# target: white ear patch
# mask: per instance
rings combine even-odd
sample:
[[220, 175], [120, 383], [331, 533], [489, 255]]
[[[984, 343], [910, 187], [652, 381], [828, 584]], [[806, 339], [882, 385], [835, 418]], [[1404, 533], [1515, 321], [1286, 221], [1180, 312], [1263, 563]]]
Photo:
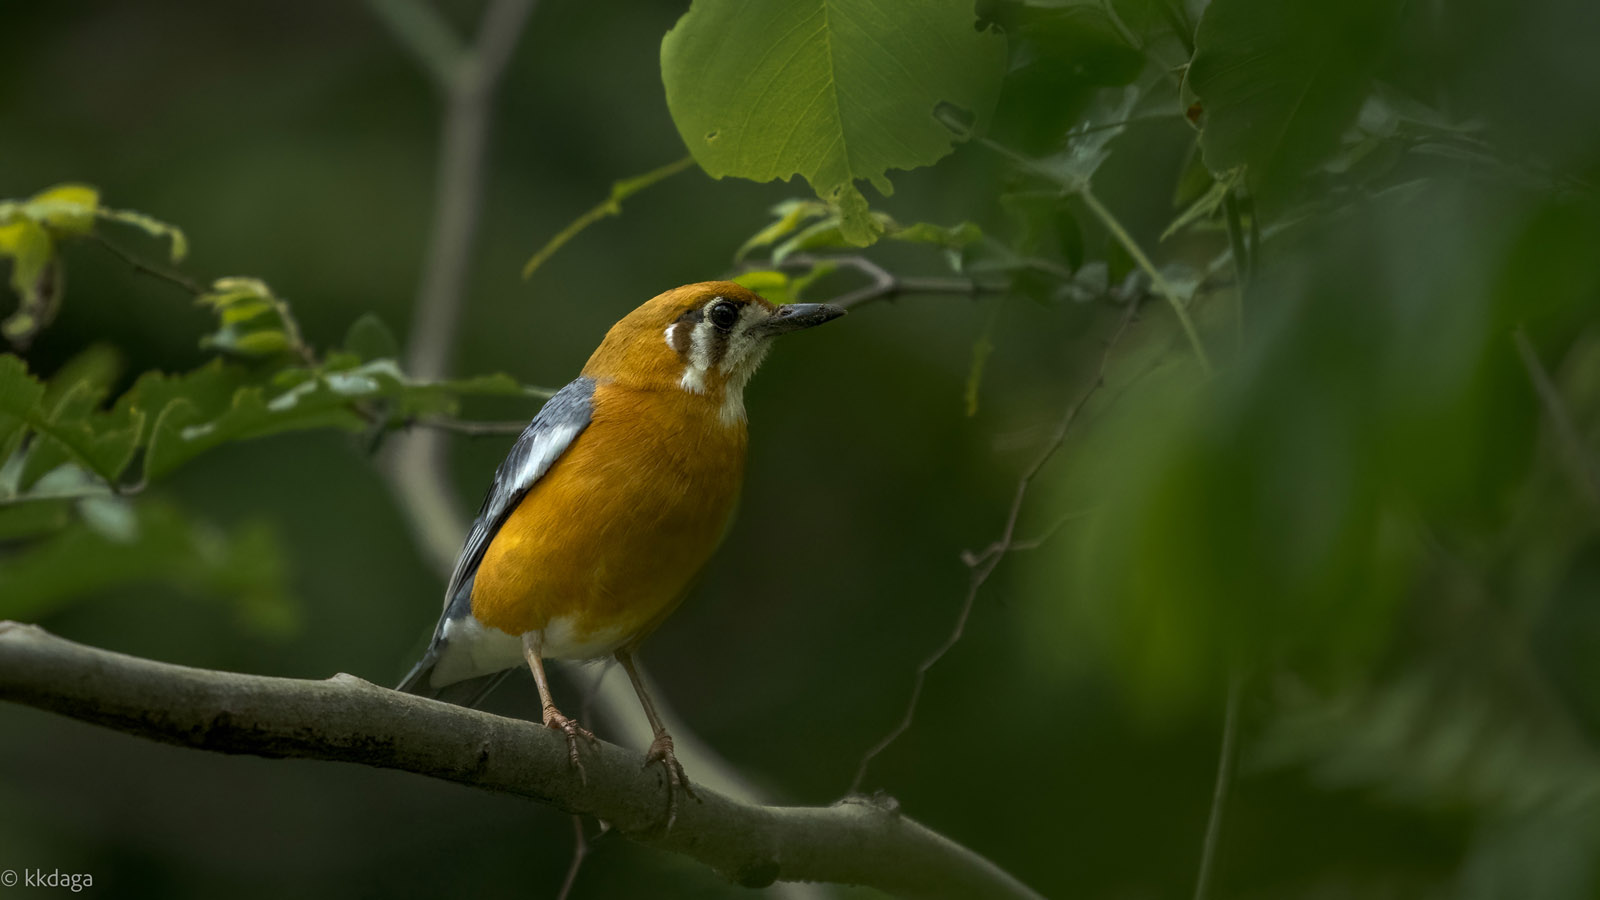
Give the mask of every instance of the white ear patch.
[[666, 328], [664, 333], [666, 345], [676, 350], [675, 339], [676, 331], [680, 325], [675, 322]]

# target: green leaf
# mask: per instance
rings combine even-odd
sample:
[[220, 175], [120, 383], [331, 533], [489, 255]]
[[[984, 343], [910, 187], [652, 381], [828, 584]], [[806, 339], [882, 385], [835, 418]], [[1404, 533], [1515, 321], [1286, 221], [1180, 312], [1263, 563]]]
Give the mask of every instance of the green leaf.
[[187, 240], [182, 230], [177, 227], [136, 211], [101, 209], [96, 212], [102, 218], [130, 225], [140, 229], [154, 237], [167, 239], [170, 243], [169, 259], [173, 263], [181, 262], [187, 254]]
[[966, 416], [970, 418], [977, 414], [979, 407], [979, 393], [987, 361], [995, 348], [991, 334], [992, 329], [986, 329], [974, 343], [969, 371], [964, 389], [964, 406]]
[[0, 258], [11, 258], [11, 286], [18, 298], [18, 309], [0, 324], [0, 331], [11, 344], [20, 348], [26, 347], [34, 335], [50, 321], [58, 305], [61, 280], [54, 239], [44, 225], [30, 218], [17, 218], [7, 224], [0, 225]]
[[356, 432], [366, 427], [366, 421], [348, 407], [348, 399], [316, 382], [309, 382], [310, 390], [291, 392], [269, 402], [260, 387], [243, 387], [234, 394], [230, 407], [219, 417], [205, 421], [193, 403], [181, 398], [170, 403], [157, 420], [145, 458], [145, 478], [152, 480], [164, 477], [183, 464], [205, 452], [227, 443], [288, 431], [330, 427]]
[[217, 391], [236, 383], [225, 370], [216, 370], [190, 382], [155, 381], [137, 386], [156, 398], [168, 398], [150, 434], [145, 460], [145, 478], [152, 480], [162, 478], [193, 458], [227, 443], [292, 431], [331, 428], [356, 433], [372, 427], [368, 417], [356, 411], [355, 404], [371, 401], [391, 401], [390, 420], [400, 422], [419, 415], [454, 415], [462, 396], [549, 397], [553, 392], [524, 386], [505, 374], [497, 374], [437, 382], [411, 382], [391, 359], [382, 359], [338, 372], [290, 369], [294, 376], [283, 381], [290, 386], [272, 395], [259, 385], [238, 386], [224, 404], [217, 403]]
[[837, 270], [837, 264], [825, 261], [812, 266], [805, 274], [792, 278], [785, 272], [777, 270], [756, 270], [739, 273], [733, 280], [755, 292], [770, 302], [781, 305], [800, 301], [802, 293], [813, 282]]
[[[794, 253], [816, 250], [849, 248], [855, 246], [845, 234], [846, 228], [841, 215], [829, 215], [802, 230], [775, 248], [772, 254], [772, 262], [779, 263]], [[868, 211], [876, 233], [882, 234], [895, 228], [894, 222], [887, 214]]]
[[1247, 167], [1248, 183], [1260, 202], [1279, 208], [1297, 179], [1336, 148], [1342, 131], [1355, 119], [1384, 55], [1404, 4], [1397, 0], [1352, 0], [1340, 3], [1298, 3], [1275, 0], [1214, 0], [1200, 21], [1196, 35], [1196, 51], [1186, 79], [1205, 107], [1200, 143], [1207, 167], [1219, 175], [1240, 166]]
[[37, 222], [45, 224], [57, 235], [70, 236], [82, 236], [91, 232], [99, 202], [98, 191], [94, 188], [79, 184], [63, 184], [38, 193], [23, 205], [23, 213]]
[[1006, 57], [1006, 40], [995, 32], [975, 30], [972, 0], [930, 0], [915, 5], [888, 0], [779, 0], [758, 4], [732, 0], [697, 0], [662, 41], [661, 64], [669, 108], [682, 138], [701, 167], [714, 177], [735, 176], [764, 182], [801, 174], [821, 197], [840, 210], [842, 236], [855, 246], [871, 243], [878, 233], [856, 181], [867, 179], [885, 195], [891, 190], [886, 171], [930, 165], [949, 153], [956, 135], [933, 115], [943, 103], [962, 109], [981, 130], [995, 105]]
[[[0, 356], [0, 416], [19, 420], [40, 436], [56, 443], [55, 449], [30, 451], [48, 454], [42, 461], [25, 467], [25, 473], [35, 480], [67, 458], [77, 461], [108, 482], [115, 482], [132, 458], [142, 426], [142, 414], [134, 412], [91, 413], [104, 396], [104, 388], [85, 380], [73, 385], [49, 413], [43, 407], [44, 389], [26, 370], [21, 359], [9, 354]], [[55, 463], [43, 468], [53, 458]]]
[[1066, 149], [1035, 162], [1036, 169], [1068, 190], [1076, 190], [1089, 183], [1101, 165], [1110, 156], [1109, 143], [1123, 132], [1144, 92], [1139, 85], [1131, 85], [1118, 92], [1105, 92], [1097, 98], [1081, 123], [1068, 131]]
[[923, 222], [889, 231], [887, 235], [891, 239], [911, 243], [931, 244], [947, 249], [959, 250], [982, 240], [983, 232], [977, 225], [969, 221], [964, 221], [954, 226], [944, 226]]
[[1168, 225], [1159, 239], [1163, 241], [1192, 224], [1196, 222], [1212, 218], [1221, 208], [1229, 193], [1238, 184], [1240, 172], [1235, 170], [1214, 181], [1206, 191]]
[[296, 342], [291, 333], [294, 328], [287, 304], [273, 293], [266, 283], [257, 278], [239, 277], [218, 278], [208, 291], [196, 299], [197, 304], [209, 307], [218, 314], [222, 327], [201, 339], [201, 347], [248, 357], [264, 358], [288, 353], [296, 349]]
[[791, 198], [780, 203], [770, 210], [778, 218], [747, 240], [736, 253], [735, 260], [742, 260], [752, 250], [760, 247], [769, 246], [793, 233], [805, 221], [827, 215], [828, 207], [822, 203], [810, 200]]
[[359, 318], [352, 324], [343, 341], [343, 348], [363, 361], [371, 361], [379, 359], [397, 359], [400, 354], [399, 344], [393, 334], [376, 314], [368, 313]]

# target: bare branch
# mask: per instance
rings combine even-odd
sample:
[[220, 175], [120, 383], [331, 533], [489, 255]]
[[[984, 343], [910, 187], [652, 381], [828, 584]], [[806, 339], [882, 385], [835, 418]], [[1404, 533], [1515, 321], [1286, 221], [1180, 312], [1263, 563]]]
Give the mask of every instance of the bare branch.
[[583, 862], [588, 852], [588, 845], [584, 831], [584, 821], [582, 815], [572, 815], [575, 842], [573, 856], [567, 872], [555, 900], [568, 900]]
[[438, 430], [471, 437], [519, 435], [527, 426], [527, 421], [467, 421], [444, 418], [421, 418], [407, 423], [413, 426]]
[[[440, 155], [435, 186], [434, 216], [404, 362], [404, 370], [421, 381], [446, 377], [459, 328], [469, 267], [482, 207], [484, 161], [494, 92], [534, 6], [534, 0], [494, 0], [481, 18], [478, 40], [451, 65], [442, 84], [447, 104], [440, 139]], [[392, 444], [389, 468], [393, 484], [421, 548], [436, 568], [450, 569], [465, 524], [446, 472], [446, 434], [427, 430], [401, 435]], [[384, 10], [413, 6], [424, 16], [433, 16], [432, 9], [421, 4], [386, 2], [373, 5], [394, 27], [394, 20]], [[399, 29], [395, 29], [415, 52], [417, 45]]]
[[31, 625], [0, 621], [0, 698], [165, 743], [222, 753], [340, 761], [411, 772], [487, 790], [525, 797], [577, 814], [598, 816], [635, 840], [697, 859], [741, 884], [759, 888], [781, 879], [868, 885], [905, 897], [1039, 897], [982, 857], [886, 807], [866, 802], [845, 802], [829, 807], [764, 807], [738, 802], [701, 786], [701, 802], [685, 806], [670, 832], [659, 829], [665, 803], [659, 771], [640, 768], [635, 753], [607, 743], [586, 752], [587, 786], [569, 769], [563, 737], [535, 723], [500, 717], [384, 689], [348, 675], [313, 681], [200, 670], [142, 659], [76, 644]]
[[368, 0], [368, 4], [381, 21], [388, 27], [397, 41], [412, 53], [441, 91], [447, 91], [466, 51], [459, 38], [440, 14], [425, 0]]
[[96, 233], [91, 233], [90, 237], [99, 245], [131, 267], [136, 273], [146, 275], [166, 282], [178, 288], [191, 296], [197, 297], [205, 292], [202, 286], [185, 275], [150, 263], [123, 248], [118, 244]]
[[[1015, 536], [1023, 504], [1033, 480], [1064, 442], [1067, 434], [1081, 411], [1103, 384], [1108, 363], [1115, 347], [1136, 317], [1139, 304], [1135, 299], [1129, 305], [1116, 330], [1107, 341], [1096, 371], [1090, 383], [1066, 409], [1047, 444], [1019, 479], [1001, 536], [980, 554], [964, 553], [963, 560], [970, 570], [968, 588], [952, 630], [943, 643], [919, 664], [914, 675], [911, 693], [904, 714], [896, 725], [863, 755], [850, 786], [851, 794], [859, 792], [871, 761], [890, 746], [911, 727], [928, 673], [961, 639], [981, 588], [1005, 556], [1020, 548]], [[1023, 542], [1023, 549], [1034, 542]]]

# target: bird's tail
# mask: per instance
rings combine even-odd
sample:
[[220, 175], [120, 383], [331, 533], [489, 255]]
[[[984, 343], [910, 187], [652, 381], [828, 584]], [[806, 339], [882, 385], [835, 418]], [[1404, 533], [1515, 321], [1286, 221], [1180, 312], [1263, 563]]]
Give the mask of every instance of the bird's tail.
[[441, 686], [432, 685], [431, 678], [438, 659], [436, 651], [431, 647], [397, 686], [397, 690], [469, 708], [477, 708], [497, 686], [516, 670], [509, 669]]

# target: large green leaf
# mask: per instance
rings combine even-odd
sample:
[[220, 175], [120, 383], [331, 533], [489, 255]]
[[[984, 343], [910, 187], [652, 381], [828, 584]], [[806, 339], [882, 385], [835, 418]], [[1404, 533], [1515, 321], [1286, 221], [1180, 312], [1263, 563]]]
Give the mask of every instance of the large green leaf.
[[[418, 415], [454, 415], [462, 396], [545, 397], [551, 392], [525, 387], [506, 375], [488, 375], [442, 382], [415, 382], [406, 377], [392, 359], [382, 359], [336, 372], [295, 369], [280, 373], [291, 386], [275, 393], [255, 384], [237, 388], [225, 405], [218, 405], [218, 392], [229, 384], [220, 373], [194, 381], [192, 394], [174, 389], [188, 380], [141, 382], [140, 387], [152, 397], [169, 397], [151, 431], [145, 463], [145, 478], [158, 479], [204, 452], [233, 441], [251, 439], [291, 431], [326, 428], [358, 432], [378, 422], [402, 422]], [[362, 411], [358, 404], [377, 401], [389, 403], [381, 420], [375, 411]]]
[[957, 136], [934, 116], [936, 108], [948, 103], [965, 111], [978, 129], [986, 123], [996, 100], [1006, 57], [1006, 41], [996, 33], [977, 31], [972, 0], [930, 0], [914, 4], [888, 0], [777, 0], [752, 4], [739, 0], [697, 0], [663, 40], [660, 57], [668, 104], [678, 130], [699, 165], [713, 177], [736, 176], [763, 182], [802, 174], [821, 197], [841, 209], [843, 233], [854, 244], [869, 244], [878, 233], [856, 180], [868, 179], [885, 195], [891, 191], [886, 171], [930, 165], [948, 153]]
[[1403, 4], [1398, 0], [1350, 0], [1338, 3], [1307, 3], [1276, 0], [1214, 0], [1201, 19], [1196, 35], [1196, 50], [1186, 81], [1203, 102], [1202, 149], [1207, 166], [1218, 175], [1246, 165], [1250, 186], [1269, 207], [1279, 202], [1299, 176], [1335, 149], [1341, 132], [1354, 120], [1387, 48]]
[[27, 371], [22, 360], [9, 354], [0, 356], [0, 447], [6, 446], [22, 424], [35, 433], [44, 444], [36, 444], [30, 455], [43, 454], [24, 466], [20, 487], [25, 487], [57, 465], [70, 459], [78, 462], [107, 481], [115, 481], [132, 458], [142, 426], [142, 414], [134, 410], [96, 412], [105, 388], [90, 378], [78, 380], [64, 390], [51, 408], [45, 409], [46, 390]]

